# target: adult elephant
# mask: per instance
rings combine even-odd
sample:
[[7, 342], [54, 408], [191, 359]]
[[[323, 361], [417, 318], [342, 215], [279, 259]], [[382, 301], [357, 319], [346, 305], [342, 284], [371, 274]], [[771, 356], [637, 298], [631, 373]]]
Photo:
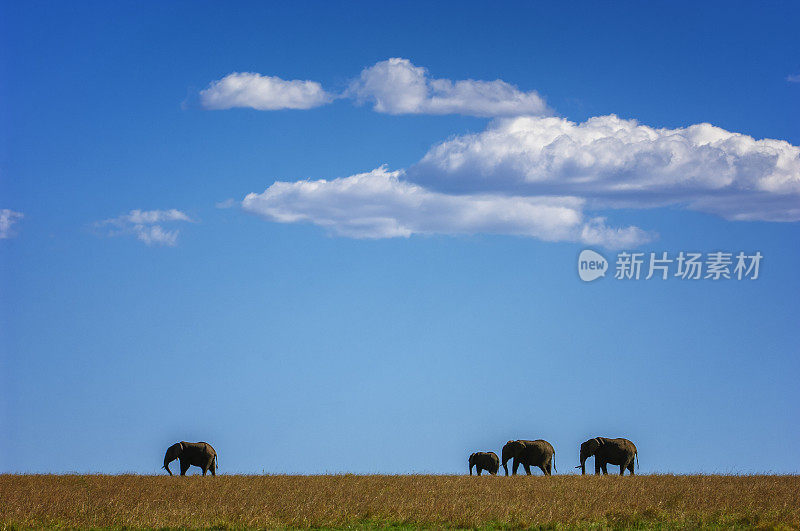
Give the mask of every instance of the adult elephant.
[[217, 466], [217, 456], [215, 451], [211, 445], [205, 442], [190, 443], [182, 441], [174, 444], [167, 449], [164, 459], [163, 468], [171, 475], [173, 475], [168, 465], [174, 460], [178, 459], [180, 463], [180, 475], [183, 477], [190, 466], [196, 466], [201, 467], [204, 477], [209, 470], [214, 477]]
[[493, 452], [477, 452], [469, 455], [469, 467], [470, 477], [472, 474], [473, 465], [476, 469], [478, 477], [480, 476], [483, 469], [493, 475], [496, 475], [499, 469], [499, 457]]
[[601, 470], [603, 474], [608, 474], [607, 469], [608, 464], [620, 466], [620, 475], [623, 475], [625, 470], [629, 470], [631, 475], [634, 475], [634, 459], [638, 467], [638, 452], [636, 447], [633, 442], [624, 438], [617, 438], [613, 439], [601, 437], [596, 437], [581, 444], [580, 449], [580, 464], [575, 468], [581, 468], [582, 474], [585, 474], [585, 463], [588, 458], [594, 456], [595, 460], [595, 474], [600, 474]]
[[508, 441], [502, 449], [502, 464], [505, 471], [505, 475], [509, 476], [507, 464], [509, 459], [513, 459], [512, 474], [516, 474], [520, 464], [522, 464], [527, 475], [531, 475], [530, 467], [533, 466], [540, 468], [545, 475], [551, 475], [552, 471], [555, 466], [554, 461], [555, 451], [551, 444], [544, 440], [541, 439], [537, 440], [520, 440]]

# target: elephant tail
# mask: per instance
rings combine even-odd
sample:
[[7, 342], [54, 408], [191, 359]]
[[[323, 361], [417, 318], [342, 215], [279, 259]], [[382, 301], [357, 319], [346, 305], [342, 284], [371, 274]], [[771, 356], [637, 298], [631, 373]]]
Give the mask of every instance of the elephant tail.
[[553, 469], [556, 473], [557, 472], [556, 461], [556, 456], [554, 451], [553, 456]]
[[636, 463], [637, 469], [639, 469], [638, 454], [638, 449], [635, 453]]

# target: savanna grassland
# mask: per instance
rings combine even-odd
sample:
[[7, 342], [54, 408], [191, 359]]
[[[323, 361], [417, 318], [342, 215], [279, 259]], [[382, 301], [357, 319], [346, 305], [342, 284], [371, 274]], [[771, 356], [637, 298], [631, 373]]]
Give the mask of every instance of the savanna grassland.
[[514, 477], [334, 475], [322, 476], [192, 476], [182, 477], [121, 475], [0, 475], [0, 529], [56, 527], [67, 528], [277, 528], [286, 527], [351, 528], [378, 527], [525, 528], [531, 527], [578, 528], [684, 528], [707, 527], [780, 529], [800, 528], [800, 476], [594, 476]]

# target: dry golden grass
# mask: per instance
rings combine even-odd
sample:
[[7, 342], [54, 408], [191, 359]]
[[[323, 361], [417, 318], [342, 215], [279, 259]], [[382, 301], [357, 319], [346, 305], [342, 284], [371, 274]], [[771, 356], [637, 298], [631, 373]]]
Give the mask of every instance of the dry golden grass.
[[788, 529], [800, 527], [800, 476], [674, 476], [668, 475], [625, 477], [565, 476], [548, 477], [390, 476], [234, 476], [200, 477], [68, 475], [0, 475], [0, 528], [168, 528], [185, 527], [250, 528], [303, 527], [446, 527], [465, 528], [488, 527], [586, 527], [609, 528], [648, 527], [751, 527]]

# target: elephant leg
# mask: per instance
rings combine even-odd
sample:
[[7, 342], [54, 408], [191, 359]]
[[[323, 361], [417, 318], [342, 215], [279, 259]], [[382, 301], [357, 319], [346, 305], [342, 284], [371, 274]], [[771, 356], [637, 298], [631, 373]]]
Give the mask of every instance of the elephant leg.
[[601, 465], [601, 468], [604, 476], [608, 474], [607, 467], [607, 463], [603, 462]]
[[552, 461], [548, 461], [546, 465], [546, 475], [552, 475]]
[[627, 466], [626, 464], [621, 464], [620, 467], [620, 476], [623, 476], [624, 474], [624, 472]]
[[180, 462], [180, 474], [181, 476], [185, 476], [190, 466], [190, 464], [188, 460], [184, 461], [186, 460], [181, 459]]
[[523, 463], [524, 470], [525, 468], [526, 475], [531, 475], [530, 467], [529, 463], [525, 462], [526, 463]]
[[482, 472], [482, 468], [481, 467], [477, 467], [477, 475], [480, 476], [481, 476]]
[[512, 471], [512, 475], [516, 475], [518, 470], [519, 464], [520, 464], [518, 460], [515, 457], [513, 461]]
[[203, 468], [203, 475], [205, 476], [208, 471], [212, 471], [212, 475], [214, 474], [213, 470], [214, 462], [214, 458], [213, 456], [208, 458], [205, 464], [202, 468]]
[[543, 464], [537, 465], [537, 467], [542, 471], [543, 475], [547, 475], [547, 473], [546, 466]]
[[600, 459], [595, 458], [595, 474], [597, 475], [601, 474], [601, 470], [602, 470], [601, 466], [602, 466], [600, 461], [598, 460]]
[[215, 476], [216, 466], [215, 460], [212, 460], [209, 470], [211, 473], [212, 477], [214, 477]]

